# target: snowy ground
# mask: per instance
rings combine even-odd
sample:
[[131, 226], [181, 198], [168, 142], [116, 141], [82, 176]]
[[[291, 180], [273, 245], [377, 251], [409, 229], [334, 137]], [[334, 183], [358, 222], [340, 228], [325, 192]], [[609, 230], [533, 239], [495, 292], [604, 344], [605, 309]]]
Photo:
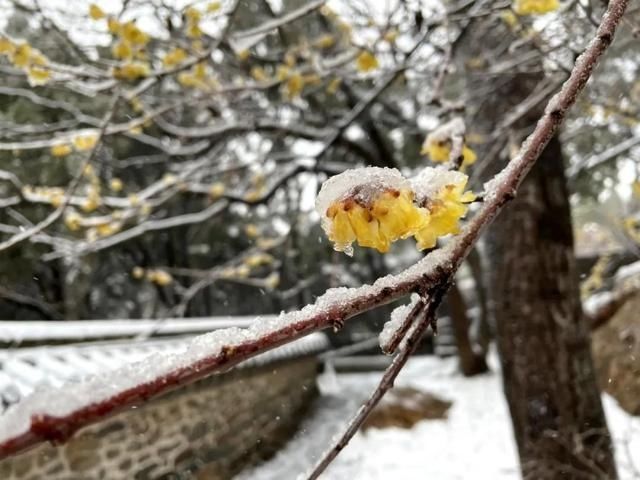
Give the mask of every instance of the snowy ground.
[[[408, 479], [425, 478], [437, 480], [469, 479], [482, 480], [516, 480], [520, 478], [516, 452], [506, 404], [502, 394], [499, 374], [492, 373], [467, 380], [456, 372], [455, 359], [440, 359], [432, 357], [423, 357], [411, 360], [397, 381], [396, 385], [411, 385], [439, 395], [454, 402], [447, 420], [423, 421], [410, 430], [391, 428], [382, 430], [370, 429], [365, 433], [359, 433], [336, 460], [323, 477], [330, 480], [347, 480]], [[380, 373], [325, 375], [319, 380], [324, 393], [318, 400], [297, 435], [271, 460], [238, 476], [235, 480], [258, 480], [291, 479], [308, 470], [313, 462], [327, 447], [378, 380]], [[640, 469], [640, 418], [633, 419], [620, 409], [613, 399], [605, 395], [604, 403], [612, 433], [616, 441], [616, 448], [621, 480], [640, 480], [640, 473], [629, 466], [632, 453], [635, 458], [636, 469]]]

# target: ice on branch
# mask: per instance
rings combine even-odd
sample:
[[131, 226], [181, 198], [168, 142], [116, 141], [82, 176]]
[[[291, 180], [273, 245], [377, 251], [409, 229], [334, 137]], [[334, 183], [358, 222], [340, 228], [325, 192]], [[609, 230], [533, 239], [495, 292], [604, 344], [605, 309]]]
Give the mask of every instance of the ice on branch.
[[420, 296], [416, 293], [412, 294], [410, 303], [398, 307], [393, 310], [390, 316], [390, 320], [385, 323], [382, 330], [379, 335], [379, 343], [383, 352], [390, 352], [390, 345], [396, 334], [400, 330], [413, 309], [420, 301]]
[[372, 167], [348, 170], [324, 182], [317, 199], [316, 208], [322, 219], [322, 226], [336, 250], [352, 255], [354, 242], [363, 247], [373, 248], [383, 253], [387, 252], [393, 242], [413, 236], [417, 239], [419, 249], [432, 248], [440, 236], [459, 233], [459, 220], [467, 211], [466, 203], [474, 200], [474, 194], [464, 191], [468, 178], [465, 174], [440, 168], [426, 168], [412, 181], [407, 180], [395, 169]]
[[440, 126], [429, 134], [422, 145], [421, 154], [428, 155], [433, 162], [440, 163], [445, 163], [451, 160], [451, 155], [456, 139], [461, 143], [457, 155], [462, 155], [461, 170], [474, 163], [477, 158], [475, 152], [464, 143], [465, 127], [464, 121], [460, 118], [454, 118], [454, 119]]

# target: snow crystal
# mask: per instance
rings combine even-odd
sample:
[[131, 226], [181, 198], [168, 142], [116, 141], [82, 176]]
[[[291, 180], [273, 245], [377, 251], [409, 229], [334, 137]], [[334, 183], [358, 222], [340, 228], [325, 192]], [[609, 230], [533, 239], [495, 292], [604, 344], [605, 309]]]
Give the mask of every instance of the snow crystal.
[[468, 178], [464, 173], [453, 170], [448, 170], [442, 166], [438, 167], [426, 167], [414, 177], [412, 178], [410, 183], [412, 188], [416, 195], [416, 197], [419, 201], [435, 197], [446, 185], [456, 185], [465, 182]]
[[371, 193], [378, 192], [383, 188], [406, 189], [410, 187], [409, 183], [397, 169], [374, 167], [366, 167], [348, 170], [332, 177], [323, 183], [316, 200], [316, 210], [320, 215], [325, 220], [328, 207], [334, 202], [342, 199], [350, 193], [356, 188], [362, 186], [368, 186]]

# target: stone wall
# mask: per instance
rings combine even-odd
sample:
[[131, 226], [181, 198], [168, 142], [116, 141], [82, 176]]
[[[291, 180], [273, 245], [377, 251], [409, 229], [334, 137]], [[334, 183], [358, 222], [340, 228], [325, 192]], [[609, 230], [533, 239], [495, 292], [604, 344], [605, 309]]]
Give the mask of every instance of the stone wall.
[[204, 480], [229, 479], [245, 466], [273, 455], [292, 434], [310, 401], [315, 395], [316, 361], [314, 357], [302, 357], [264, 366], [244, 368], [207, 379], [85, 429], [63, 446], [46, 445], [0, 462], [0, 479], [121, 480], [171, 479], [192, 478]]

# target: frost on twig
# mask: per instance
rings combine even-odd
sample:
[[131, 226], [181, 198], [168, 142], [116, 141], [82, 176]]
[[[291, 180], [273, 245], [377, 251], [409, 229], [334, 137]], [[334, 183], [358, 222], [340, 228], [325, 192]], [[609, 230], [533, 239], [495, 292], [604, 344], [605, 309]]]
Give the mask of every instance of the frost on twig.
[[360, 247], [374, 248], [384, 254], [395, 241], [414, 236], [420, 249], [433, 248], [438, 238], [445, 235], [459, 233], [459, 220], [467, 211], [467, 204], [475, 198], [471, 192], [465, 192], [467, 178], [465, 174], [440, 168], [427, 167], [412, 181], [407, 180], [395, 169], [368, 167], [348, 171], [333, 177], [323, 184], [317, 200], [316, 207], [322, 219], [322, 226], [337, 250], [353, 255], [352, 243], [357, 242]]
[[384, 324], [383, 328], [379, 336], [379, 340], [382, 351], [387, 354], [392, 354], [399, 348], [403, 348], [404, 339], [411, 334], [426, 306], [425, 298], [417, 294], [412, 294], [410, 303], [398, 307], [392, 311], [390, 320]]

